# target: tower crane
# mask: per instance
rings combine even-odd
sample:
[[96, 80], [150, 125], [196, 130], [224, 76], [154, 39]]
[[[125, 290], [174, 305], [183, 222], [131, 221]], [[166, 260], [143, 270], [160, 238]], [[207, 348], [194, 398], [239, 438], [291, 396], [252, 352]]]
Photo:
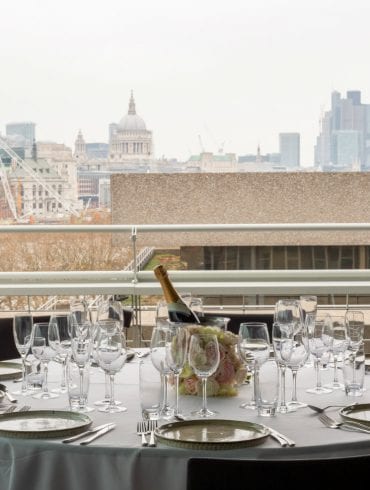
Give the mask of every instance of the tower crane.
[[[5, 140], [0, 135], [0, 150], [5, 151], [8, 156], [32, 178], [32, 180], [42, 186], [44, 190], [48, 192], [48, 195], [54, 198], [68, 214], [72, 214], [79, 217], [79, 212], [71, 205], [65, 202], [61, 197], [58, 192], [54, 189], [32, 169], [30, 165], [26, 162], [11, 148], [9, 146]], [[0, 174], [6, 197], [9, 207], [15, 220], [19, 222], [20, 218], [17, 213], [17, 208], [9, 184], [7, 177], [7, 173], [4, 165], [0, 157]]]

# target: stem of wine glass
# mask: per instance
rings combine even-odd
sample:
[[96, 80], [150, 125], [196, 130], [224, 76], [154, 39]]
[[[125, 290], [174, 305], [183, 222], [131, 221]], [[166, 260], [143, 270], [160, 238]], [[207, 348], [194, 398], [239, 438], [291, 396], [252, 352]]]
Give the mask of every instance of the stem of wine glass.
[[67, 389], [66, 379], [67, 373], [66, 374], [67, 368], [67, 356], [65, 356], [62, 360], [62, 373], [61, 390], [63, 390], [63, 391]]
[[298, 370], [295, 368], [291, 368], [293, 381], [292, 397], [292, 401], [295, 402], [297, 402], [297, 376]]
[[110, 402], [111, 398], [110, 387], [110, 378], [108, 373], [106, 371], [105, 376], [105, 395], [104, 397], [107, 402]]
[[164, 410], [167, 408], [168, 400], [168, 381], [167, 374], [165, 373], [162, 374], [163, 378], [163, 403], [162, 410]]
[[286, 413], [288, 412], [288, 408], [286, 403], [285, 384], [285, 378], [286, 366], [282, 364], [280, 364], [280, 369], [281, 389], [281, 393], [280, 395], [281, 399], [279, 408], [279, 412], [282, 413]]
[[314, 361], [316, 373], [316, 388], [318, 389], [322, 388], [321, 378], [320, 367], [320, 359], [317, 358], [316, 357]]
[[333, 361], [334, 367], [333, 365], [334, 370], [333, 385], [335, 385], [339, 384], [338, 374], [337, 365], [338, 356], [337, 355], [333, 355]]
[[79, 399], [79, 403], [80, 407], [83, 407], [84, 405], [84, 399], [83, 392], [84, 394], [83, 385], [83, 372], [84, 368], [83, 367], [79, 367], [80, 388]]
[[207, 414], [207, 377], [202, 376], [204, 377], [201, 378], [202, 382], [202, 406], [201, 413]]
[[46, 396], [46, 398], [49, 394], [48, 387], [48, 363], [46, 362], [41, 363], [43, 364], [44, 376], [42, 388], [42, 394]]
[[21, 357], [22, 363], [22, 383], [21, 392], [23, 395], [27, 393], [27, 388], [26, 369], [26, 356], [22, 355]]
[[110, 374], [109, 376], [110, 386], [110, 396], [109, 409], [114, 410], [115, 410], [114, 390], [114, 374]]
[[175, 408], [174, 413], [175, 415], [179, 415], [179, 373], [176, 373], [174, 374], [175, 378]]

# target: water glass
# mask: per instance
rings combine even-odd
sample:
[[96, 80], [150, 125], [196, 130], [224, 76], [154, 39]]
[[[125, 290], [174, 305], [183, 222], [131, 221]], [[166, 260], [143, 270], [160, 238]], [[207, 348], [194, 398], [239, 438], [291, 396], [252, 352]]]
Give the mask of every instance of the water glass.
[[260, 367], [259, 374], [259, 395], [256, 401], [258, 416], [271, 417], [276, 415], [276, 410], [278, 405], [279, 389], [280, 389], [279, 382], [279, 370], [276, 362], [267, 362]]
[[356, 397], [362, 396], [364, 391], [365, 362], [364, 346], [363, 341], [355, 351], [348, 349], [345, 353], [343, 363], [343, 368], [344, 388], [347, 396]]
[[162, 386], [160, 373], [155, 369], [151, 362], [147, 362], [143, 360], [139, 362], [139, 386], [140, 400], [143, 419], [160, 419], [161, 402]]

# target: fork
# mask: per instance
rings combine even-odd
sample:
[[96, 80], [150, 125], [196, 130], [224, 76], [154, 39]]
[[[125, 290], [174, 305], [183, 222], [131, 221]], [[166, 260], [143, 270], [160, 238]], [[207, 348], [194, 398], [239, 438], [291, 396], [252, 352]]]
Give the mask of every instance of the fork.
[[145, 436], [150, 433], [147, 426], [147, 421], [142, 421], [144, 420], [137, 422], [137, 434], [140, 435], [141, 435], [141, 445], [144, 447], [148, 446], [148, 444], [147, 440]]
[[154, 432], [158, 425], [158, 422], [159, 421], [151, 419], [153, 420], [149, 420], [148, 427], [150, 431], [150, 436], [149, 447], [156, 447]]
[[355, 421], [343, 422], [339, 422], [335, 420], [323, 413], [318, 416], [319, 419], [326, 427], [336, 429], [343, 428], [341, 429], [356, 431], [365, 433], [370, 434], [370, 427]]

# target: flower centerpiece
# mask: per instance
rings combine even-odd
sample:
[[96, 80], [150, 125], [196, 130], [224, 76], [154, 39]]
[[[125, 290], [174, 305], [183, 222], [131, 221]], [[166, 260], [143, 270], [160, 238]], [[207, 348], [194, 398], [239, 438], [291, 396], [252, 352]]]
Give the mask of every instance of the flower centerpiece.
[[[238, 340], [238, 336], [229, 331], [225, 331], [217, 327], [194, 325], [187, 326], [189, 337], [195, 333], [204, 334], [213, 334], [217, 336], [220, 354], [220, 362], [216, 372], [207, 379], [207, 396], [235, 396], [238, 392], [238, 385], [242, 383], [246, 376], [246, 369], [239, 357], [236, 348]], [[179, 393], [187, 395], [197, 395], [202, 393], [202, 387], [201, 382], [187, 361], [179, 377]]]

